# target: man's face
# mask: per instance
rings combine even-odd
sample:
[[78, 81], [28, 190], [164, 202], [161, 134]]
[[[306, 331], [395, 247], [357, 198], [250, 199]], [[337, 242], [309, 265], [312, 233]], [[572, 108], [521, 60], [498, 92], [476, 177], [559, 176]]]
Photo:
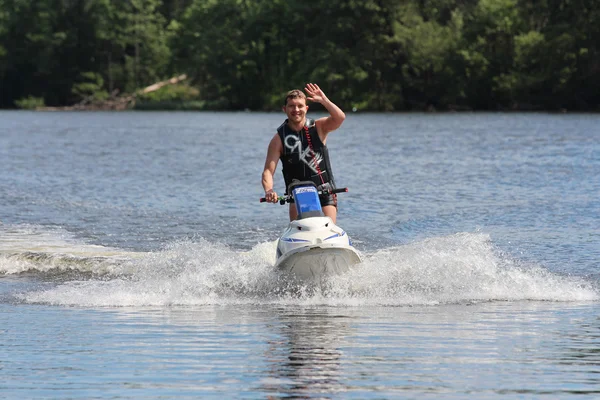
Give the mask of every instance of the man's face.
[[287, 100], [287, 104], [284, 108], [284, 112], [285, 112], [289, 121], [292, 122], [298, 123], [302, 122], [306, 114], [308, 107], [304, 98], [292, 98]]

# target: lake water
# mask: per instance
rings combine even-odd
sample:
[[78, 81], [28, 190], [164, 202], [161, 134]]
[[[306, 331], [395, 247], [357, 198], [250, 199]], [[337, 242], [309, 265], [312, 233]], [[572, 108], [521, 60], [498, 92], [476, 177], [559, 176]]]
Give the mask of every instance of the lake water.
[[[348, 232], [365, 259], [361, 265], [317, 291], [289, 292], [274, 268], [276, 239], [287, 223], [287, 207], [257, 202], [263, 194], [260, 181], [267, 144], [284, 118], [282, 113], [175, 113], [171, 112], [47, 113], [0, 111], [0, 398], [112, 398], [298, 398], [413, 399], [596, 398], [600, 397], [600, 114], [352, 114], [328, 140], [336, 182], [350, 191], [339, 196], [338, 224]], [[283, 180], [278, 168], [276, 189], [283, 192]]]

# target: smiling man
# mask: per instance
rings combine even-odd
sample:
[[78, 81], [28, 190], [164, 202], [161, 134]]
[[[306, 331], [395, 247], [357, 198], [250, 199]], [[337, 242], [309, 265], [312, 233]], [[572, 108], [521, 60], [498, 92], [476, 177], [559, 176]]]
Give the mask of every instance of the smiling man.
[[[281, 158], [286, 189], [293, 180], [313, 181], [318, 189], [334, 189], [335, 185], [326, 144], [328, 134], [340, 127], [346, 116], [341, 109], [328, 99], [318, 85], [310, 83], [305, 86], [306, 96], [301, 90], [292, 90], [287, 94], [283, 108], [287, 118], [282, 125], [278, 128], [269, 145], [262, 178], [262, 183], [267, 201], [273, 203], [277, 202], [278, 195], [273, 189], [273, 178], [278, 162]], [[330, 217], [335, 224], [337, 213], [337, 199], [335, 195], [320, 196], [321, 205], [325, 215]], [[307, 119], [306, 115], [308, 108], [306, 100], [322, 104], [330, 115], [316, 120]], [[290, 220], [297, 219], [297, 212], [294, 205], [290, 204], [289, 211]]]

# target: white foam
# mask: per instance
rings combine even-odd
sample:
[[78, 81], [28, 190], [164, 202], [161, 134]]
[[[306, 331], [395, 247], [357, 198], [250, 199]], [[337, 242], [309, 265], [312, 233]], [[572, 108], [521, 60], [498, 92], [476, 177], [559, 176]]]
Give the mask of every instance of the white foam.
[[147, 253], [138, 259], [130, 260], [109, 279], [65, 282], [46, 290], [25, 293], [20, 297], [27, 302], [85, 306], [155, 306], [223, 304], [286, 304], [358, 306], [371, 305], [410, 305], [459, 303], [485, 301], [539, 300], [548, 301], [597, 301], [599, 297], [597, 290], [581, 278], [560, 276], [537, 266], [523, 265], [496, 251], [487, 235], [482, 234], [463, 233], [450, 236], [433, 238], [412, 244], [385, 249], [365, 254], [365, 261], [347, 275], [336, 277], [317, 289], [298, 286], [284, 279], [274, 270], [275, 242], [261, 243], [248, 252], [235, 251], [223, 245], [202, 240], [173, 243], [162, 251]]
[[488, 235], [482, 234], [460, 233], [452, 236], [433, 238], [409, 245], [382, 250], [372, 254], [365, 260], [363, 268], [354, 270], [349, 274], [340, 278], [334, 287], [339, 293], [352, 293], [373, 303], [390, 305], [456, 303], [479, 301], [514, 300], [573, 301], [594, 301], [599, 299], [597, 290], [589, 283], [578, 277], [568, 277], [556, 275], [541, 267], [520, 263], [506, 255], [502, 255], [495, 250]]
[[141, 253], [129, 252], [113, 248], [83, 243], [74, 239], [72, 235], [59, 228], [52, 229], [34, 225], [3, 226], [0, 232], [0, 274], [10, 275], [29, 272], [68, 271], [88, 272], [98, 274], [119, 274], [125, 272], [128, 261], [140, 257]]

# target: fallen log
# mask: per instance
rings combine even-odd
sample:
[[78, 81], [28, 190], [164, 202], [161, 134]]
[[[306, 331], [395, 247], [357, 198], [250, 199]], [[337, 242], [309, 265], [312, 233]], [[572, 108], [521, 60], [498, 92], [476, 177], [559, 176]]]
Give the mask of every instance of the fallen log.
[[54, 107], [39, 107], [35, 110], [44, 111], [93, 111], [112, 110], [117, 111], [126, 110], [134, 107], [138, 95], [143, 94], [150, 93], [158, 90], [165, 86], [179, 83], [187, 79], [187, 75], [183, 74], [164, 81], [157, 82], [144, 88], [139, 90], [132, 94], [125, 94], [118, 96], [118, 89], [114, 90], [109, 99], [101, 101], [94, 101], [90, 95], [78, 103], [70, 106]]

